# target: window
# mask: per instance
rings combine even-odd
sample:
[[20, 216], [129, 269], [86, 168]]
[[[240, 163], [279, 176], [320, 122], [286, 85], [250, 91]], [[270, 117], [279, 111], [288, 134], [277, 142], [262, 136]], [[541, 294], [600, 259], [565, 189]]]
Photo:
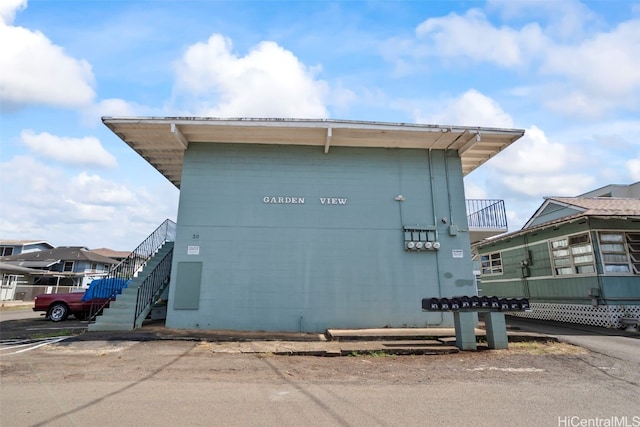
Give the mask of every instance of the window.
[[503, 272], [502, 267], [501, 252], [496, 252], [491, 254], [481, 255], [481, 272], [483, 275], [502, 274]]
[[554, 272], [555, 275], [564, 275], [587, 274], [595, 273], [595, 267], [592, 247], [588, 233], [565, 237], [561, 239], [551, 241], [550, 243]]
[[13, 247], [0, 247], [0, 256], [11, 256], [13, 253]]
[[64, 262], [63, 271], [65, 272], [69, 272], [73, 271], [73, 262], [71, 261], [66, 261]]
[[604, 273], [629, 273], [640, 274], [640, 233], [610, 232], [599, 232], [600, 250], [602, 255]]
[[626, 233], [627, 243], [634, 274], [640, 274], [640, 233]]

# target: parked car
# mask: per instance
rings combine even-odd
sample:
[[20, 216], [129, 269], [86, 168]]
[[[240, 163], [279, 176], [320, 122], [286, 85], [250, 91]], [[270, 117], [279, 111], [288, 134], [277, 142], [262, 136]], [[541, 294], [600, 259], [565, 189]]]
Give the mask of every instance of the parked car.
[[44, 311], [48, 319], [54, 322], [65, 321], [69, 315], [73, 315], [80, 320], [85, 320], [92, 314], [91, 309], [95, 310], [108, 307], [109, 302], [126, 287], [129, 281], [128, 279], [106, 278], [108, 279], [97, 279], [93, 281], [85, 292], [79, 292], [55, 294], [40, 294], [35, 297], [33, 311]]
[[[73, 315], [80, 320], [85, 320], [90, 314], [92, 301], [83, 301], [83, 297], [85, 296], [85, 292], [76, 292], [74, 293], [50, 294], [40, 294], [35, 297], [33, 311], [44, 311], [49, 319], [55, 322], [66, 320], [69, 315]], [[93, 300], [96, 309], [104, 303], [108, 303], [108, 299]]]

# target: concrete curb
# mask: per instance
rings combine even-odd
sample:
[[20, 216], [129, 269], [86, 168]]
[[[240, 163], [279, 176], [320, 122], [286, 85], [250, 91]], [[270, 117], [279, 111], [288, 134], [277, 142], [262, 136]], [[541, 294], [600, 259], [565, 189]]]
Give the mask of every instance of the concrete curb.
[[[159, 322], [150, 322], [133, 331], [87, 332], [72, 338], [66, 342], [84, 342], [97, 341], [102, 342], [125, 341], [187, 341], [198, 342], [214, 353], [298, 355], [317, 356], [384, 355], [431, 355], [456, 353], [460, 351], [455, 345], [455, 330], [451, 328], [402, 328], [327, 330], [325, 334], [311, 333], [213, 330], [182, 330], [166, 328]], [[509, 332], [509, 341], [555, 341], [553, 337], [532, 333]], [[484, 351], [488, 347], [481, 341], [486, 332], [478, 327], [475, 331], [479, 340], [478, 349]]]

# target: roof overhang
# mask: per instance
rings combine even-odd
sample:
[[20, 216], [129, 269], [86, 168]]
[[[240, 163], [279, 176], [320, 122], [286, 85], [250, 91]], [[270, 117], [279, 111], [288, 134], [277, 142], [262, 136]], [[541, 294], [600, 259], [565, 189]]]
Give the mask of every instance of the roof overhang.
[[187, 117], [102, 117], [103, 123], [177, 187], [180, 188], [184, 154], [191, 142], [217, 143], [296, 145], [317, 146], [328, 154], [332, 147], [359, 147], [440, 150], [456, 150], [461, 158], [463, 172], [465, 176], [525, 134], [525, 130], [475, 127], [428, 125], [356, 121], [309, 119], [264, 119], [242, 118], [230, 119]]
[[12, 263], [0, 262], [0, 272], [3, 272], [17, 274], [40, 274], [43, 270], [38, 270], [17, 265]]
[[8, 263], [13, 263], [16, 265], [27, 268], [48, 268], [60, 262], [60, 260], [56, 260], [34, 261], [18, 260], [16, 261], [5, 261]]

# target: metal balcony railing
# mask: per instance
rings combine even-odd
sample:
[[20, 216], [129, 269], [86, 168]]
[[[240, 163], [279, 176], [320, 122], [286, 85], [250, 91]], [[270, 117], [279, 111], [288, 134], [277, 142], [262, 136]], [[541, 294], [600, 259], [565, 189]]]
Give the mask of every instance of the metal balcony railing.
[[482, 229], [495, 229], [506, 230], [508, 227], [504, 201], [502, 200], [478, 199], [467, 199], [466, 204], [468, 223], [469, 228]]

